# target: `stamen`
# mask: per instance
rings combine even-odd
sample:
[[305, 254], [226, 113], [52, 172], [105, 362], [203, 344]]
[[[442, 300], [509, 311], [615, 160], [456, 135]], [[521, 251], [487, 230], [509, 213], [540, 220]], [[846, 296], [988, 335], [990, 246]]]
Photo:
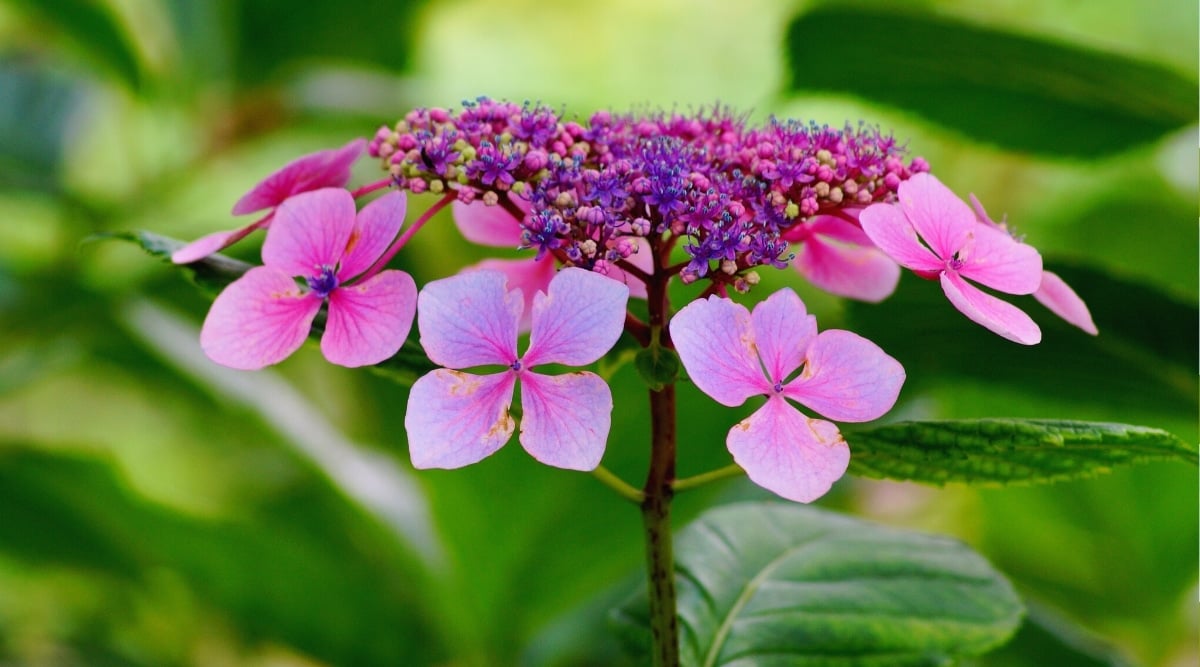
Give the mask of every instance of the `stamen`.
[[338, 287], [339, 282], [335, 273], [334, 267], [327, 265], [323, 265], [314, 267], [319, 273], [307, 278], [307, 284], [314, 294], [323, 299], [327, 297], [332, 291]]

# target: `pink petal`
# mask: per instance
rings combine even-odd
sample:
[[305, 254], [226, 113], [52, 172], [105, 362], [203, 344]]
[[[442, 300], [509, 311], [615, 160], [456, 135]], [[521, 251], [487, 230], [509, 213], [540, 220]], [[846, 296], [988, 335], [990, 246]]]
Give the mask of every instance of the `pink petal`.
[[321, 305], [321, 300], [301, 290], [290, 276], [270, 267], [254, 267], [228, 286], [215, 300], [202, 327], [200, 341], [203, 351], [215, 362], [235, 369], [256, 370], [283, 360], [300, 347], [309, 334], [311, 324]]
[[[848, 243], [859, 245], [872, 245], [870, 239], [861, 228], [861, 222], [857, 225], [840, 217], [831, 215], [820, 215], [812, 218], [806, 224], [809, 228], [810, 234], [817, 234]], [[863, 209], [852, 209], [844, 211], [857, 221]]]
[[1092, 335], [1098, 335], [1098, 330], [1084, 301], [1057, 275], [1048, 271], [1043, 271], [1040, 288], [1033, 294], [1036, 299], [1055, 314], [1069, 323]]
[[799, 247], [794, 264], [801, 275], [818, 287], [835, 295], [873, 303], [882, 301], [894, 292], [900, 278], [900, 266], [874, 245], [856, 245], [827, 239], [822, 235], [813, 235]]
[[236, 230], [222, 231], [209, 234], [198, 239], [176, 250], [171, 257], [172, 262], [176, 264], [186, 264], [198, 261], [235, 243], [248, 235], [257, 229], [267, 226], [272, 216], [268, 216], [251, 224]]
[[767, 373], [768, 378], [772, 383], [785, 381], [801, 365], [806, 349], [817, 334], [816, 318], [808, 314], [802, 301], [791, 288], [783, 288], [755, 306], [751, 316], [754, 340], [761, 362]]
[[517, 325], [522, 312], [522, 295], [507, 289], [505, 275], [492, 271], [474, 271], [427, 283], [418, 296], [418, 325], [421, 343], [428, 357], [437, 364], [458, 369], [489, 364], [512, 365], [517, 359]]
[[332, 363], [348, 367], [355, 367], [379, 363], [396, 354], [409, 334], [416, 310], [417, 292], [415, 282], [406, 272], [389, 270], [377, 274], [367, 281], [334, 289], [330, 294], [326, 328], [321, 340], [323, 355]]
[[447, 369], [437, 369], [418, 379], [411, 389], [405, 416], [405, 427], [408, 439], [411, 460], [415, 468], [457, 468], [477, 462], [497, 451], [511, 436], [516, 423], [509, 414], [516, 374], [510, 371], [480, 376]]
[[544, 375], [531, 372], [522, 372], [522, 417], [519, 437], [523, 447], [538, 461], [551, 466], [567, 469], [588, 471], [596, 468], [602, 459], [610, 426], [613, 403], [609, 387], [600, 377], [588, 372], [579, 372], [555, 376]]
[[406, 212], [406, 196], [404, 192], [394, 191], [375, 200], [362, 209], [357, 215], [355, 225], [345, 248], [338, 274], [339, 279], [348, 280], [366, 271], [375, 261], [381, 257], [396, 237], [404, 221]]
[[533, 298], [538, 293], [547, 291], [550, 282], [556, 274], [556, 265], [552, 257], [548, 255], [539, 260], [532, 258], [508, 260], [502, 259], [488, 259], [464, 268], [462, 272], [482, 270], [497, 271], [505, 275], [510, 290], [519, 290], [523, 296], [524, 308], [517, 330], [523, 333], [529, 331], [532, 320]]
[[[516, 248], [522, 244], [522, 231], [521, 222], [512, 216], [505, 207], [498, 205], [489, 206], [479, 199], [470, 204], [464, 204], [458, 201], [452, 202], [452, 212], [455, 223], [465, 238], [471, 242], [486, 246], [497, 247]], [[510, 197], [510, 201], [527, 214], [530, 208], [530, 203], [519, 197]]]
[[929, 272], [941, 272], [946, 263], [923, 245], [918, 237], [914, 228], [897, 205], [880, 203], [871, 205], [859, 215], [863, 230], [874, 244], [899, 264], [914, 271]]
[[1007, 339], [1026, 345], [1032, 345], [1041, 341], [1041, 331], [1028, 315], [1014, 306], [982, 291], [967, 282], [955, 272], [947, 271], [941, 275], [941, 283], [946, 296], [957, 309], [973, 321]]
[[968, 244], [968, 251], [960, 255], [964, 262], [959, 272], [964, 276], [997, 290], [1012, 294], [1029, 294], [1034, 292], [1040, 283], [1042, 274], [1042, 261], [1038, 252], [1031, 246], [1018, 242], [1005, 232], [981, 223], [976, 223], [973, 232], [973, 243]]
[[522, 362], [528, 367], [549, 363], [557, 363], [573, 366], [591, 364], [611, 349], [623, 330], [629, 291], [626, 286], [597, 273], [574, 267], [561, 269], [551, 281], [547, 292], [534, 295], [530, 343]]
[[764, 406], [730, 430], [727, 439], [727, 446], [737, 464], [742, 467], [753, 482], [787, 499], [808, 503], [824, 495], [846, 471], [850, 457], [849, 449], [834, 423], [806, 417], [778, 396], [772, 396]]
[[808, 348], [804, 368], [800, 375], [785, 387], [784, 395], [833, 420], [852, 422], [868, 421], [882, 416], [895, 405], [906, 374], [901, 364], [872, 342], [852, 332], [840, 330], [829, 330], [821, 333]]
[[673, 317], [669, 325], [670, 336], [691, 381], [702, 391], [721, 404], [732, 407], [742, 404], [749, 396], [772, 393], [771, 383], [765, 378], [760, 364], [752, 329], [750, 312], [742, 305], [716, 295], [689, 303]]
[[977, 223], [971, 209], [949, 189], [929, 173], [918, 173], [900, 184], [897, 194], [899, 207], [924, 242], [942, 259], [948, 259], [961, 249]]
[[278, 269], [292, 276], [310, 276], [318, 274], [322, 266], [336, 267], [341, 259], [355, 226], [356, 212], [353, 198], [347, 190], [328, 188], [293, 196], [278, 207], [262, 249], [264, 264]]
[[988, 215], [982, 204], [972, 192], [969, 196], [970, 202], [975, 215], [978, 222], [992, 227], [997, 229], [1004, 230], [1005, 226], [992, 220]]
[[362, 153], [366, 146], [365, 139], [357, 139], [338, 149], [325, 150], [309, 154], [296, 159], [269, 175], [243, 196], [231, 210], [235, 216], [277, 206], [293, 195], [303, 192], [328, 187], [342, 187], [350, 180], [350, 167]]

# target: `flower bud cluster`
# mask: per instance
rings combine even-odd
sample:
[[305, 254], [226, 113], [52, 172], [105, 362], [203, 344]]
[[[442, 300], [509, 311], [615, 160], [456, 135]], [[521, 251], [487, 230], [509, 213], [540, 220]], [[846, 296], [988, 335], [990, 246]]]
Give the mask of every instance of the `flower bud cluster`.
[[772, 119], [760, 127], [720, 106], [695, 113], [616, 114], [600, 110], [583, 124], [566, 120], [545, 106], [499, 102], [481, 97], [455, 113], [442, 109], [415, 109], [394, 126], [381, 128], [369, 145], [370, 154], [380, 159], [398, 186], [416, 193], [452, 190], [460, 201], [507, 205], [510, 192], [530, 202], [530, 213], [522, 218], [524, 245], [586, 269], [601, 270], [632, 255], [649, 239], [679, 239], [689, 259], [679, 272], [687, 283], [705, 277], [738, 286], [749, 286], [743, 272], [759, 265], [784, 266], [791, 257], [784, 232], [812, 217], [894, 200], [899, 183], [929, 168], [921, 158], [904, 161], [904, 148], [872, 127], [840, 128]]

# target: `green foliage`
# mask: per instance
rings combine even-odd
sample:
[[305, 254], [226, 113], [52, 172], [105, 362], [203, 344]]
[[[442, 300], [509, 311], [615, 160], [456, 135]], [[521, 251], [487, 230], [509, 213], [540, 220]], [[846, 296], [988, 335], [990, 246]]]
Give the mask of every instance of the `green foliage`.
[[[788, 28], [785, 51], [793, 90], [831, 91], [859, 96], [911, 111], [976, 139], [1008, 149], [1058, 157], [1094, 158], [1127, 149], [1196, 122], [1195, 82], [1165, 67], [1124, 57], [917, 12], [869, 9], [839, 4], [826, 5], [796, 18]], [[830, 45], [853, 44], [852, 53]]]
[[1039, 605], [1028, 604], [1025, 620], [1010, 642], [977, 660], [978, 667], [1024, 667], [1035, 664], [1059, 667], [1134, 667], [1115, 647], [1100, 640], [1075, 624]]
[[638, 351], [635, 357], [635, 365], [639, 374], [651, 389], [657, 391], [667, 384], [674, 382], [679, 375], [680, 365], [678, 354], [673, 350], [664, 347], [656, 342]]
[[16, 0], [16, 4], [25, 11], [41, 19], [58, 30], [76, 47], [82, 49], [86, 58], [126, 87], [136, 92], [142, 87], [145, 77], [140, 59], [133, 44], [107, 4], [90, 0]]
[[[1017, 629], [1024, 608], [1007, 581], [982, 558], [954, 540], [881, 527], [802, 505], [745, 502], [708, 511], [679, 534], [676, 545], [682, 662], [686, 665], [874, 666], [935, 665], [985, 652], [1007, 639]], [[615, 620], [632, 645], [644, 647], [648, 641], [644, 591], [620, 608]]]
[[[334, 664], [399, 664], [404, 661], [429, 662], [442, 652], [423, 617], [412, 579], [400, 573], [415, 567], [403, 549], [323, 483], [313, 479], [271, 503], [253, 508], [243, 520], [215, 521], [193, 518], [139, 498], [128, 490], [106, 461], [94, 457], [48, 453], [15, 442], [0, 444], [0, 504], [7, 508], [0, 532], [0, 550], [41, 566], [68, 565], [118, 576], [136, 584], [146, 571], [164, 567], [182, 576], [204, 601], [229, 613], [248, 640], [284, 642]], [[319, 614], [313, 611], [312, 601], [320, 600]]]
[[1154, 460], [1178, 460], [1197, 464], [1197, 448], [1160, 429], [1127, 425], [1057, 420], [979, 419], [973, 420], [906, 422], [850, 431], [845, 434], [853, 452], [849, 472], [862, 476], [915, 481], [939, 485], [949, 482], [1002, 484], [1007, 483], [1051, 482], [1085, 477], [1108, 471], [1115, 466]]

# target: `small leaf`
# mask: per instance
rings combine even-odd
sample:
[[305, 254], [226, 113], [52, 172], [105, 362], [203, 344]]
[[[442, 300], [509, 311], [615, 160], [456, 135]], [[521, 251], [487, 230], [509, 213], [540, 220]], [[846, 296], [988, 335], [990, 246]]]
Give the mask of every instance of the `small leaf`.
[[1172, 434], [1158, 429], [1130, 425], [1072, 421], [1004, 419], [904, 422], [844, 433], [852, 452], [850, 473], [863, 476], [915, 481], [939, 485], [949, 482], [979, 483], [1044, 482], [1081, 478], [1108, 471], [1115, 466], [1155, 460], [1178, 460], [1197, 464], [1197, 451]]
[[638, 352], [635, 358], [635, 366], [640, 376], [653, 391], [660, 391], [664, 385], [674, 382], [678, 375], [680, 366], [678, 354], [673, 350], [664, 347], [660, 344], [654, 343]]
[[[682, 663], [689, 665], [820, 666], [824, 667], [938, 665], [985, 652], [1007, 639], [1019, 625], [1023, 607], [1009, 583], [981, 557], [962, 544], [951, 539], [886, 528], [802, 505], [767, 503], [726, 505], [708, 512], [681, 532], [676, 543], [678, 600]], [[648, 646], [645, 592], [616, 610], [615, 621], [633, 645]]]
[[[788, 29], [785, 50], [792, 73], [791, 88], [848, 93], [918, 113], [928, 119], [1007, 149], [1059, 156], [1090, 158], [1124, 150], [1195, 122], [1195, 82], [1156, 64], [933, 16], [837, 5], [825, 6], [796, 18]], [[853, 58], [830, 44], [853, 44]]]

